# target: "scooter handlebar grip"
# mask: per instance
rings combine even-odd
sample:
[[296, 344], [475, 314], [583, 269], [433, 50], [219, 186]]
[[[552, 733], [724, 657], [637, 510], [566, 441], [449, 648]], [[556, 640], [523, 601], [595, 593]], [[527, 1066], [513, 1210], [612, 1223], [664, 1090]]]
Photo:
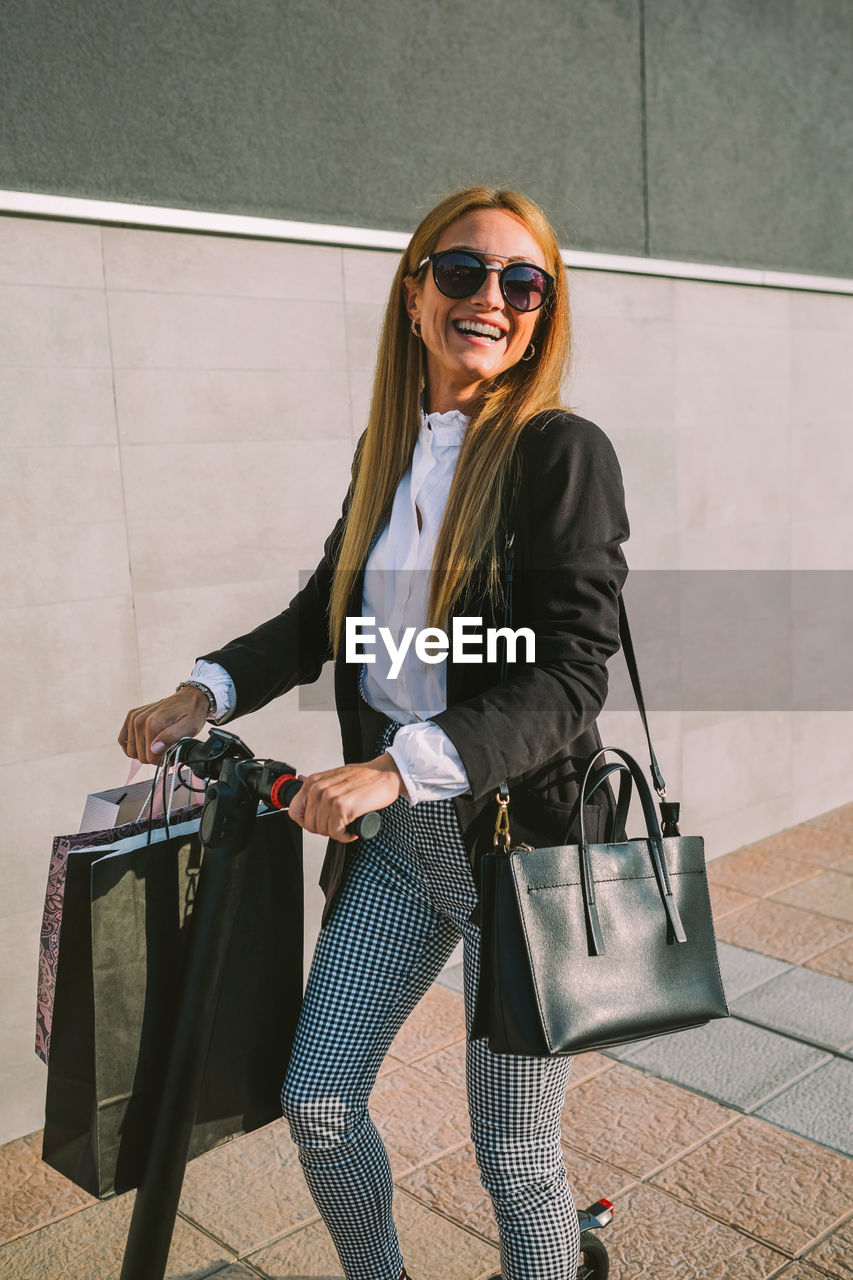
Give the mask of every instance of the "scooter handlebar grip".
[[[376, 836], [381, 828], [381, 817], [378, 811], [370, 811], [358, 817], [346, 826], [348, 833], [363, 839], [371, 839]], [[272, 789], [273, 803], [276, 807], [287, 808], [303, 784], [298, 779], [284, 774], [274, 785]]]

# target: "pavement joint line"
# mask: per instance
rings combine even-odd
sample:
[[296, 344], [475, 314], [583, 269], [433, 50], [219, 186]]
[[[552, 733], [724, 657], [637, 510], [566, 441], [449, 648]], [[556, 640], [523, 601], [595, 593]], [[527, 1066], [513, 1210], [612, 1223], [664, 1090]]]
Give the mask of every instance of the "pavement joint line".
[[[757, 1027], [761, 1029], [770, 1031], [787, 1039], [821, 1051], [846, 1061], [850, 1061], [849, 1051], [853, 1046], [853, 1042], [840, 1049], [785, 1029], [779, 1027], [768, 1021], [760, 1021], [754, 1016], [749, 1016], [739, 1012], [730, 1014], [731, 1018]], [[744, 994], [753, 994], [752, 991]]]
[[[743, 1116], [764, 1125], [769, 1125], [782, 1132], [789, 1134], [795, 1138], [808, 1143], [820, 1149], [839, 1155], [850, 1162], [853, 1168], [853, 1159], [850, 1152], [819, 1142], [814, 1138], [790, 1129], [776, 1121], [764, 1116], [750, 1114]], [[846, 1216], [853, 1217], [853, 1211]]]
[[[404, 1064], [424, 1075], [428, 1078], [435, 1081], [435, 1078], [428, 1067], [425, 1071], [422, 1065], [431, 1054], [428, 1054], [423, 1057], [412, 1062]], [[446, 1084], [457, 1090], [464, 1091], [464, 1086], [459, 1086], [448, 1080], [444, 1080], [439, 1077], [439, 1082]], [[445, 1049], [455, 1047], [451, 1044], [442, 1047], [434, 1052], [443, 1052]], [[454, 1042], [454, 1044], [459, 1043], [463, 1042]]]
[[[660, 1164], [646, 1174], [631, 1174], [639, 1182], [645, 1182], [665, 1171], [688, 1155], [692, 1154], [727, 1130], [743, 1122], [747, 1118], [746, 1114], [738, 1111], [719, 1127], [695, 1142], [684, 1148], [675, 1155]], [[614, 1165], [614, 1167], [622, 1169], [622, 1166]], [[622, 1171], [630, 1174], [629, 1170]]]
[[[464, 1035], [462, 1037], [458, 1037], [444, 1044], [431, 1048], [425, 1053], [417, 1057], [410, 1060], [400, 1059], [402, 1065], [416, 1067], [434, 1054], [445, 1050], [452, 1047], [457, 1044], [464, 1045], [466, 1038]], [[460, 1000], [464, 998], [460, 994]]]
[[[807, 962], [813, 960], [837, 947], [841, 946], [844, 942], [849, 941], [849, 938], [836, 939], [821, 951], [809, 956], [805, 962], [789, 962], [801, 965], [799, 967], [806, 967]], [[842, 981], [848, 981], [848, 985], [853, 986], [853, 984], [846, 979], [839, 979]], [[824, 917], [827, 919], [836, 919], [833, 917]]]
[[[605, 1162], [612, 1168], [623, 1175], [627, 1178], [633, 1179], [633, 1185], [642, 1182], [647, 1175], [637, 1173], [628, 1169], [612, 1160], [608, 1160]], [[589, 1157], [591, 1154], [588, 1149], [575, 1146], [563, 1139], [561, 1145], [573, 1154], [578, 1154]], [[616, 1194], [617, 1195], [624, 1194], [630, 1187]], [[593, 1153], [592, 1159], [599, 1159]]]
[[[689, 1199], [684, 1199], [668, 1189], [650, 1181], [660, 1170], [640, 1177], [630, 1186], [613, 1195], [616, 1202], [641, 1186], [645, 1186], [666, 1196], [679, 1204], [687, 1207], [705, 1217], [720, 1224], [782, 1256], [783, 1260], [780, 1268], [769, 1275], [766, 1280], [779, 1276], [794, 1262], [807, 1259], [808, 1251], [812, 1251], [829, 1236], [845, 1224], [850, 1215], [843, 1215], [821, 1234], [812, 1240], [799, 1251], [793, 1252], [776, 1241], [771, 1242], [727, 1218], [721, 1216]], [[841, 1280], [832, 1273], [828, 1273], [833, 1280]], [[681, 1156], [668, 1163], [677, 1163]]]
[[[800, 879], [785, 884], [781, 887], [770, 889], [763, 892], [756, 892], [749, 894], [759, 901], [764, 901], [772, 899], [778, 894], [786, 892], [790, 889], [798, 887], [815, 878], [828, 868], [821, 867]], [[719, 884], [720, 887], [728, 889], [734, 892], [745, 892], [735, 885], [726, 881], [718, 880], [713, 883]], [[827, 914], [823, 912], [814, 914]]]
[[810, 1136], [788, 1128], [777, 1121], [765, 1116], [754, 1115], [753, 1118], [778, 1129], [795, 1137], [850, 1160], [853, 1159], [850, 1152], [821, 1142]]
[[807, 1263], [817, 1272], [819, 1276], [828, 1278], [826, 1280], [846, 1280], [838, 1270], [830, 1270], [822, 1264], [816, 1261], [810, 1261], [806, 1259]]
[[216, 1235], [214, 1231], [179, 1208], [178, 1215], [193, 1228], [210, 1238], [217, 1245], [225, 1249], [234, 1256], [226, 1265], [236, 1261], [245, 1262], [248, 1255], [266, 1248], [309, 1225], [321, 1220], [319, 1212], [311, 1217], [286, 1230], [258, 1243], [254, 1243], [243, 1252], [236, 1250], [233, 1245], [229, 1244], [222, 1238]]
[[286, 1229], [278, 1232], [269, 1238], [253, 1244], [239, 1255], [241, 1261], [251, 1254], [267, 1248], [296, 1234], [300, 1231], [319, 1222], [322, 1223], [322, 1217], [318, 1212]]
[[[824, 914], [823, 918], [827, 920], [831, 920], [838, 924], [847, 924], [850, 928], [851, 932], [844, 937], [836, 938], [835, 942], [828, 947], [823, 947], [822, 949], [811, 952], [800, 960], [792, 962], [804, 967], [810, 961], [827, 951], [853, 937], [853, 926], [847, 921], [841, 920], [837, 917], [831, 917]], [[785, 906], [792, 910], [802, 910], [788, 903], [779, 903], [778, 905]], [[812, 912], [809, 914], [822, 914]], [[802, 909], [804, 914], [807, 909]]]
[[[788, 891], [782, 888], [767, 895], [749, 895], [755, 897], [756, 901], [745, 906], [740, 907], [719, 918], [723, 920], [732, 915], [737, 914], [761, 902], [776, 902], [776, 904], [801, 913], [820, 917], [829, 923], [848, 925], [851, 929], [851, 933], [847, 936], [853, 936], [853, 924], [844, 918], [830, 915], [825, 912], [817, 911], [811, 908], [801, 907], [791, 903], [776, 901], [776, 894]], [[835, 941], [817, 951], [808, 953], [804, 960], [810, 960], [846, 940], [846, 938], [836, 938]], [[756, 954], [767, 956], [791, 964], [804, 964], [803, 960], [797, 961], [789, 960], [785, 957], [775, 956], [766, 951], [755, 951]], [[737, 943], [728, 943], [728, 945], [738, 946], [743, 950], [756, 950]], [[835, 868], [823, 868], [824, 872]], [[795, 888], [799, 885], [792, 885], [788, 888]], [[726, 941], [724, 938], [717, 941]], [[806, 883], [802, 880], [799, 884]]]
[[[401, 1173], [392, 1179], [395, 1186], [403, 1179], [408, 1178], [411, 1174], [419, 1171], [443, 1159], [448, 1155], [459, 1151], [470, 1143], [470, 1138], [464, 1138], [458, 1143], [444, 1149], [436, 1155], [417, 1164], [409, 1166]], [[381, 1134], [381, 1125], [376, 1125], [379, 1129]]]
[[[778, 1088], [765, 1095], [748, 1109], [738, 1103], [723, 1099], [698, 1087], [662, 1074], [657, 1070], [646, 1064], [613, 1058], [614, 1062], [641, 1071], [652, 1078], [659, 1079], [724, 1106], [737, 1110], [741, 1115], [753, 1115], [755, 1111], [810, 1075], [828, 1065], [826, 1061], [813, 1064], [793, 1077]], [[728, 1015], [738, 1020], [785, 1037], [793, 1041], [815, 1049], [833, 1058], [846, 1062], [851, 1062], [849, 1049], [841, 1051], [802, 1038], [763, 1023], [735, 1014]], [[818, 1142], [813, 1138], [805, 1139], [850, 1158], [850, 1152]], [[800, 1137], [806, 1136], [777, 1123], [776, 1127]]]
[[[743, 991], [741, 995], [750, 994], [794, 969], [801, 969], [810, 974], [821, 974], [821, 970], [815, 970], [808, 967], [809, 962], [847, 942], [851, 938], [836, 939], [821, 951], [809, 956], [803, 961], [789, 960], [760, 951], [716, 938], [717, 942], [723, 942], [727, 947], [766, 959], [770, 959], [786, 966], [786, 970], [775, 975]], [[842, 977], [835, 980], [845, 983], [853, 989], [853, 983]], [[825, 919], [835, 919], [830, 916]], [[821, 975], [831, 977], [834, 975]]]
[[[760, 1107], [771, 1101], [789, 1089], [828, 1065], [824, 1060], [804, 1069], [781, 1086], [773, 1090], [743, 1113], [751, 1115]], [[785, 1130], [789, 1132], [796, 1132], [792, 1130]], [[841, 1153], [849, 1156], [850, 1153]], [[785, 1128], [781, 1125], [776, 1127]], [[798, 1134], [795, 1136], [804, 1136]], [[818, 1143], [817, 1145], [826, 1145]]]
[[94, 1209], [96, 1205], [104, 1202], [96, 1200], [95, 1204], [85, 1205], [78, 1205], [44, 1221], [35, 1226], [23, 1230], [14, 1235], [2, 1240], [0, 1248], [16, 1240], [20, 1240], [41, 1230], [46, 1227], [53, 1225], [88, 1209]]
[[[749, 1117], [739, 1114], [719, 1130], [683, 1151], [648, 1174], [635, 1175], [617, 1165], [612, 1166], [634, 1178], [631, 1185], [614, 1194], [614, 1202], [624, 1197], [639, 1186], [647, 1186], [696, 1212], [733, 1230], [739, 1234], [783, 1256], [783, 1267], [789, 1266], [791, 1262], [807, 1259], [808, 1253], [848, 1222], [853, 1216], [853, 1210], [842, 1214], [820, 1233], [797, 1250], [792, 1250], [776, 1241], [770, 1241], [745, 1227], [697, 1203], [653, 1182], [653, 1178], [718, 1135], [723, 1129], [732, 1127]], [[409, 1196], [457, 1226], [489, 1244], [494, 1244], [493, 1240], [474, 1229], [459, 1222], [449, 1214], [422, 1199], [415, 1191], [401, 1188]], [[777, 1270], [772, 1275], [779, 1276], [783, 1271]]]
[[[743, 1115], [752, 1115], [757, 1108], [762, 1106], [818, 1070], [827, 1065], [827, 1062], [820, 1062], [804, 1069], [782, 1085], [763, 1096], [748, 1108], [742, 1106], [738, 1103], [723, 1099], [693, 1085], [685, 1085], [680, 1081], [660, 1074], [652, 1068], [635, 1063], [626, 1062], [622, 1064], [641, 1070], [652, 1078], [660, 1079], [733, 1110]], [[799, 1136], [794, 1130], [785, 1130]], [[840, 1152], [849, 1156], [848, 1152]], [[782, 1125], [776, 1127], [784, 1129]]]
[[[802, 1261], [815, 1270], [815, 1272], [822, 1276], [828, 1277], [828, 1280], [845, 1280], [837, 1270], [831, 1270], [823, 1264], [810, 1258], [810, 1253], [814, 1251], [832, 1232], [828, 1232], [820, 1237], [816, 1242], [809, 1246], [809, 1252], [801, 1255], [797, 1257], [796, 1261]], [[839, 1229], [837, 1225], [831, 1229], [833, 1232]], [[774, 1277], [769, 1277], [768, 1280], [774, 1280]], [[777, 1276], [781, 1273], [776, 1272]]]
[[768, 1275], [764, 1280], [783, 1280], [785, 1274], [791, 1271], [792, 1264], [789, 1259], [785, 1259], [785, 1260], [781, 1267], [775, 1270]]
[[226, 1265], [228, 1265], [239, 1260], [239, 1252], [236, 1250], [223, 1239], [215, 1234], [210, 1228], [192, 1218], [179, 1208], [175, 1216], [182, 1218], [184, 1222], [210, 1239], [217, 1245], [225, 1249], [233, 1256]]
[[250, 1254], [266, 1248], [295, 1234], [304, 1228], [322, 1221], [319, 1211], [307, 1219], [301, 1221], [289, 1227], [266, 1240], [258, 1244], [253, 1244], [243, 1253], [238, 1256], [242, 1262]]
[[832, 922], [837, 925], [845, 925], [851, 931], [843, 937], [837, 938], [830, 946], [811, 952], [801, 960], [792, 961], [791, 963], [802, 965], [820, 955], [822, 951], [829, 950], [834, 945], [839, 945], [853, 936], [853, 923], [845, 917], [829, 915], [825, 912], [817, 912], [811, 908], [796, 906], [795, 904], [783, 901], [777, 894], [763, 900], [773, 902], [780, 906], [806, 914], [821, 916], [824, 920]]
[[651, 1184], [650, 1189], [659, 1192], [679, 1205], [686, 1206], [696, 1212], [709, 1219], [727, 1227], [738, 1234], [782, 1255], [786, 1264], [796, 1260], [799, 1256], [777, 1242], [770, 1242], [765, 1238], [756, 1235], [745, 1227], [737, 1224], [692, 1201], [682, 1199], [667, 1188]]
[[[245, 1266], [251, 1275], [260, 1277], [263, 1280], [269, 1280], [269, 1274], [263, 1271], [249, 1260], [247, 1256], [241, 1256], [238, 1260], [241, 1266]], [[221, 1274], [218, 1272], [213, 1274]]]
[[[853, 1219], [853, 1211], [849, 1211], [844, 1214], [828, 1228], [824, 1231], [801, 1252], [797, 1254], [797, 1260], [808, 1260], [808, 1253], [816, 1248], [828, 1238]], [[811, 1265], [818, 1267], [818, 1263], [812, 1263]]]
[[[643, 1176], [626, 1170], [610, 1161], [605, 1161], [608, 1167], [618, 1173], [624, 1174], [626, 1178], [631, 1180], [626, 1186], [613, 1193], [612, 1199], [616, 1199], [630, 1191], [644, 1181]], [[568, 1157], [578, 1154], [577, 1149], [562, 1142], [564, 1160], [566, 1163]], [[606, 1176], [602, 1176], [602, 1182], [605, 1186], [604, 1194], [611, 1198], [606, 1189]], [[570, 1187], [573, 1180], [569, 1176]]]
[[[648, 1066], [630, 1062], [621, 1062], [622, 1065], [641, 1071], [650, 1078], [662, 1080], [695, 1095], [706, 1098], [722, 1106], [735, 1111], [740, 1115], [752, 1116], [757, 1108], [762, 1106], [818, 1070], [827, 1065], [826, 1061], [818, 1063], [807, 1068], [778, 1088], [765, 1095], [748, 1109], [735, 1102], [723, 1099], [693, 1085], [688, 1085], [661, 1074]], [[800, 1137], [806, 1136], [777, 1123], [776, 1127]], [[826, 1148], [850, 1158], [850, 1153], [833, 1147]], [[805, 1138], [819, 1146], [827, 1146], [822, 1143], [817, 1143], [815, 1139]], [[766, 1117], [756, 1117], [762, 1120]]]
[[776, 1241], [771, 1242], [743, 1226], [739, 1226], [727, 1218], [721, 1217], [712, 1210], [697, 1205], [695, 1201], [682, 1199], [668, 1188], [655, 1186], [652, 1188], [662, 1192], [678, 1202], [698, 1210], [707, 1216], [772, 1249], [785, 1255], [789, 1262], [807, 1259], [808, 1253], [813, 1250], [826, 1239], [841, 1228], [853, 1216], [850, 1211], [843, 1214], [799, 1249], [794, 1251]]
[[453, 1217], [446, 1211], [424, 1200], [411, 1190], [400, 1187], [395, 1183], [395, 1190], [399, 1190], [403, 1194], [431, 1212], [451, 1223], [452, 1225], [478, 1240], [498, 1250], [499, 1246], [495, 1240], [484, 1235], [475, 1229]]

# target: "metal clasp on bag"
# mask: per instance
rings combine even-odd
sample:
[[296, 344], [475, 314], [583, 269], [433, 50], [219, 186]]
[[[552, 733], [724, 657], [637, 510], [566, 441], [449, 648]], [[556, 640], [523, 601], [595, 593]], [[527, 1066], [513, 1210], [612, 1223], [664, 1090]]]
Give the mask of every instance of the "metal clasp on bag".
[[531, 845], [524, 843], [512, 844], [509, 824], [508, 811], [510, 797], [506, 784], [501, 784], [496, 796], [498, 806], [493, 841], [493, 847], [497, 848], [503, 846], [504, 851], [511, 852], [522, 850], [533, 850]]
[[510, 832], [508, 812], [510, 798], [507, 786], [502, 783], [496, 794], [498, 809], [496, 817], [493, 841], [493, 846], [498, 847], [502, 845], [504, 849], [508, 851], [510, 847]]

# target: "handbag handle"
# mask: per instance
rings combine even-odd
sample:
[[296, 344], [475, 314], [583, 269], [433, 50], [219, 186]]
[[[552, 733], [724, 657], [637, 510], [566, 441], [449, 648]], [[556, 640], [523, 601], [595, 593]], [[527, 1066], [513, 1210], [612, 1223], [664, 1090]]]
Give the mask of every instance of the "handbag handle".
[[580, 832], [579, 849], [582, 885], [588, 931], [595, 954], [604, 954], [604, 943], [595, 901], [595, 890], [588, 844], [584, 824], [584, 804], [588, 796], [593, 766], [598, 758], [608, 752], [619, 756], [630, 773], [637, 788], [646, 822], [649, 852], [664, 907], [676, 941], [686, 942], [686, 934], [675, 900], [664, 847], [662, 834], [650, 788], [639, 765], [633, 757], [621, 749], [602, 747], [590, 758], [582, 781], [580, 793]]
[[[632, 776], [627, 766], [620, 762], [612, 762], [602, 766], [591, 781], [586, 793], [585, 802], [590, 800], [598, 788], [606, 781], [607, 777], [616, 772], [620, 773], [620, 782], [615, 812], [611, 814], [604, 836], [605, 843], [616, 842], [624, 838], [632, 791]], [[573, 826], [578, 816], [581, 802], [579, 795], [570, 813], [562, 843], [567, 846], [570, 842], [569, 837]]]

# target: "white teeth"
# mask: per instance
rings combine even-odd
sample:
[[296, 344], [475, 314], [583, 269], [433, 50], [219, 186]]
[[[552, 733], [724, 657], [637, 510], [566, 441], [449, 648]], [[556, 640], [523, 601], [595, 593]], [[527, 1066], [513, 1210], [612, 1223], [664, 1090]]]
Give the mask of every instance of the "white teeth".
[[465, 321], [455, 322], [456, 329], [461, 332], [468, 332], [495, 339], [499, 339], [502, 335], [501, 330], [495, 326], [480, 322]]

